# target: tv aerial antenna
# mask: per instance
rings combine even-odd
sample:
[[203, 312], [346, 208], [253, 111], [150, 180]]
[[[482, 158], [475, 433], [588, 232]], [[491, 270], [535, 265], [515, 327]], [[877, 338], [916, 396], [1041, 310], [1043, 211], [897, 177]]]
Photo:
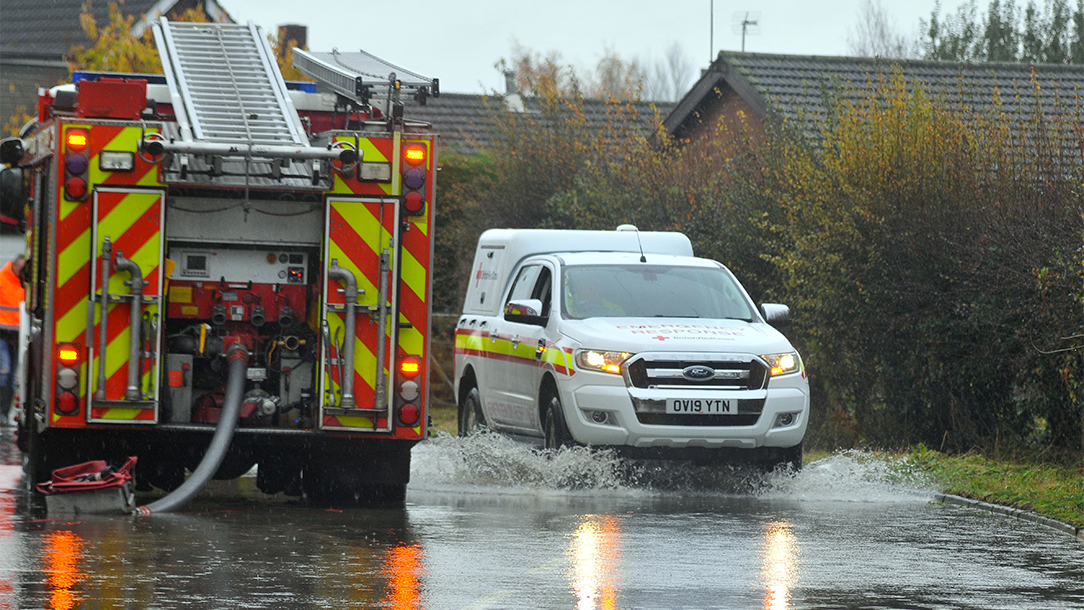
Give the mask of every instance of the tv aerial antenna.
[[760, 29], [759, 22], [761, 13], [760, 11], [738, 11], [733, 14], [732, 26], [734, 34], [741, 34], [742, 38], [741, 52], [745, 53], [745, 40], [747, 35], [760, 35]]

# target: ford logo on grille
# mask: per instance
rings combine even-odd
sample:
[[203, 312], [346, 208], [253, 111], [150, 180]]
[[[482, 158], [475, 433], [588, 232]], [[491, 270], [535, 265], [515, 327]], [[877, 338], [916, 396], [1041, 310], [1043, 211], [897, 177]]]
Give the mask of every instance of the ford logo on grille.
[[701, 381], [714, 378], [715, 374], [715, 370], [711, 367], [700, 365], [695, 365], [684, 368], [682, 372], [683, 377], [692, 381]]

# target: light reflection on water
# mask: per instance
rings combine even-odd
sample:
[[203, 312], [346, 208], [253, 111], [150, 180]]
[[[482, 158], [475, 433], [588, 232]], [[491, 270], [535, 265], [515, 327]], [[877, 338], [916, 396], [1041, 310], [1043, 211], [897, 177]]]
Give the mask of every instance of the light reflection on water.
[[76, 587], [86, 578], [81, 562], [84, 540], [71, 531], [59, 530], [51, 532], [45, 536], [45, 543], [43, 551], [44, 571], [49, 592], [50, 607], [54, 610], [69, 610], [80, 605], [82, 597]]
[[383, 600], [384, 607], [394, 610], [417, 610], [425, 607], [421, 584], [424, 576], [424, 552], [418, 544], [408, 544], [404, 543], [388, 548], [379, 574], [388, 584], [388, 590]]
[[612, 516], [589, 515], [585, 517], [573, 536], [569, 553], [573, 567], [571, 587], [578, 599], [577, 610], [613, 610], [617, 607], [617, 593], [620, 586], [621, 548], [621, 533], [618, 520]]
[[786, 610], [790, 607], [791, 589], [798, 581], [798, 566], [797, 561], [798, 549], [796, 539], [789, 524], [785, 522], [772, 522], [765, 525], [764, 538], [761, 549], [761, 560], [762, 564], [761, 577], [765, 587], [764, 610]]

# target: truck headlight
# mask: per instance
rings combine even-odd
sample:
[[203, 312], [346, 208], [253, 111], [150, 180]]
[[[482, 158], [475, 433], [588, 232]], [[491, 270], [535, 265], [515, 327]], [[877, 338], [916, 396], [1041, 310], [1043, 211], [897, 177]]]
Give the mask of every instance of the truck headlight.
[[627, 352], [581, 350], [576, 352], [575, 357], [576, 363], [580, 368], [584, 369], [613, 374], [621, 375], [623, 362], [629, 358], [631, 354]]
[[793, 352], [784, 353], [761, 355], [760, 357], [768, 363], [770, 371], [770, 376], [779, 376], [799, 371], [800, 359], [797, 353]]

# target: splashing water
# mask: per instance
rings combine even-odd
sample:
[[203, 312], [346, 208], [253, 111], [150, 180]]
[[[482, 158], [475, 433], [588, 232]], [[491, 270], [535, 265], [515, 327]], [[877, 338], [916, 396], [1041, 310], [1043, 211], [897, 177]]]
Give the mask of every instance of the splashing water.
[[919, 501], [927, 501], [934, 489], [933, 484], [906, 457], [894, 460], [886, 459], [865, 451], [850, 450], [839, 452], [833, 455], [809, 464], [795, 476], [770, 476], [759, 496], [766, 499], [783, 499], [805, 501], [884, 503]]
[[613, 451], [575, 447], [546, 451], [517, 442], [499, 434], [484, 433], [464, 438], [442, 434], [414, 448], [410, 486], [415, 489], [472, 491], [488, 493], [551, 492], [616, 496], [672, 495], [709, 497], [734, 495], [774, 500], [875, 502], [927, 500], [933, 487], [903, 459], [890, 462], [867, 452], [844, 451], [810, 464], [798, 473], [781, 470], [766, 473], [762, 467], [744, 464], [705, 465], [680, 461], [644, 461], [623, 459]]
[[624, 487], [621, 476], [622, 462], [612, 452], [573, 447], [552, 451], [542, 451], [494, 433], [480, 433], [467, 438], [454, 437], [443, 434], [415, 448], [412, 463], [411, 483], [432, 484], [465, 484], [479, 486], [561, 490], [593, 490], [616, 489]]

